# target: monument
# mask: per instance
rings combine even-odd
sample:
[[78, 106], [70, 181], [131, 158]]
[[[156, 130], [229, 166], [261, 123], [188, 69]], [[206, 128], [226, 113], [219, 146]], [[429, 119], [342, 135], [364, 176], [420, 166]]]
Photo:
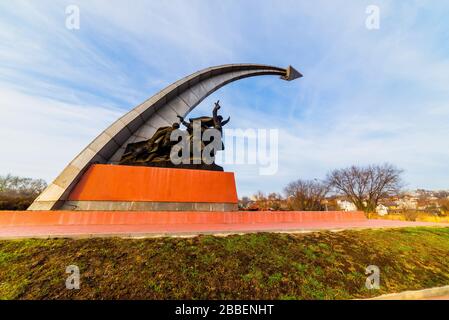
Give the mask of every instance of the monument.
[[[290, 65], [287, 69], [272, 66], [253, 64], [231, 64], [204, 69], [177, 81], [159, 92], [121, 117], [98, 136], [76, 157], [67, 166], [30, 206], [28, 210], [42, 211], [56, 210], [146, 211], [237, 211], [237, 194], [233, 172], [226, 172], [212, 161], [216, 152], [224, 147], [221, 141], [222, 128], [230, 121], [218, 114], [220, 103], [216, 102], [211, 116], [202, 117], [185, 120], [186, 115], [209, 95], [228, 83], [248, 77], [267, 75], [278, 75], [284, 80], [290, 81], [303, 76]], [[209, 149], [202, 139], [198, 141], [196, 133], [202, 134], [210, 133], [215, 148]], [[211, 161], [205, 161], [200, 155], [210, 151]], [[184, 145], [189, 152], [181, 152], [175, 148]], [[180, 130], [182, 124], [186, 130]]]
[[237, 211], [238, 200], [234, 174], [225, 171], [214, 162], [215, 153], [224, 148], [221, 138], [222, 129], [231, 120], [220, 115], [226, 113], [226, 107], [216, 102], [210, 115], [186, 120], [186, 115], [210, 94], [230, 82], [249, 77], [265, 75], [277, 75], [288, 81], [301, 77], [300, 73], [291, 67], [285, 69], [271, 66], [251, 64], [233, 64], [204, 69], [177, 81], [127, 113], [101, 133], [72, 160], [58, 176], [41, 194], [26, 211], [4, 211], [0, 216], [0, 237], [103, 237], [107, 236], [136, 237], [159, 235], [175, 235], [214, 233], [254, 232], [276, 230], [302, 230], [306, 228], [321, 228], [324, 222], [334, 225], [348, 224], [353, 226], [366, 224], [367, 220], [364, 212], [343, 212], [335, 211], [319, 212], [285, 211], [255, 212]]
[[[134, 143], [128, 144], [122, 157], [119, 164], [124, 165], [134, 165], [173, 168], [178, 168], [206, 170], [223, 171], [223, 168], [214, 163], [216, 151], [223, 150], [224, 146], [221, 140], [222, 132], [222, 127], [229, 122], [230, 118], [224, 121], [222, 116], [218, 115], [218, 111], [221, 107], [218, 100], [214, 107], [212, 117], [205, 116], [191, 119], [187, 123], [182, 116], [178, 116], [181, 123], [186, 127], [186, 131], [179, 132], [181, 126], [176, 122], [169, 126], [159, 128], [150, 139]], [[216, 140], [218, 144], [211, 155], [212, 163], [205, 163], [201, 156], [206, 150], [205, 142], [202, 139], [207, 131], [212, 128], [216, 130], [216, 136], [212, 142]], [[184, 162], [176, 163], [172, 150], [178, 146], [183, 147], [188, 150], [178, 150], [178, 152], [185, 151]], [[180, 145], [179, 138], [186, 140]], [[194, 129], [196, 124], [197, 130]]]

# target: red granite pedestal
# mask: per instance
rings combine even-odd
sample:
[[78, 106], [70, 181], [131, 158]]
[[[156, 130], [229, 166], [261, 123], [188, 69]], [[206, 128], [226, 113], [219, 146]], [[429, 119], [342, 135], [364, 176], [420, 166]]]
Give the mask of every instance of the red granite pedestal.
[[237, 210], [238, 200], [234, 176], [232, 172], [150, 167], [114, 165], [92, 165], [71, 192], [67, 200], [62, 206], [61, 210], [94, 210], [101, 211], [105, 210], [114, 211], [232, 211]]

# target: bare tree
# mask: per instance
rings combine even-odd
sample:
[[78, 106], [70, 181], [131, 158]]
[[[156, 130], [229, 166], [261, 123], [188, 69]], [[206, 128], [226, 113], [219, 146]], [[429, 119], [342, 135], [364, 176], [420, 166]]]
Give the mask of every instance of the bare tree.
[[443, 198], [438, 200], [438, 203], [440, 207], [440, 214], [445, 216], [449, 214], [449, 198]]
[[436, 191], [434, 195], [439, 199], [448, 199], [449, 197], [449, 192], [444, 190], [439, 190], [441, 191]]
[[274, 192], [269, 194], [268, 194], [267, 198], [268, 204], [268, 209], [270, 210], [274, 210], [276, 211], [281, 209], [281, 206], [282, 198], [280, 194]]
[[25, 210], [43, 190], [47, 185], [45, 181], [41, 179], [22, 178], [8, 174], [5, 176], [0, 176], [0, 210]]
[[239, 206], [242, 208], [247, 208], [249, 204], [251, 201], [249, 197], [245, 196], [243, 196], [239, 201]]
[[5, 193], [10, 195], [31, 196], [36, 196], [46, 188], [47, 184], [43, 179], [38, 179], [26, 178], [15, 176], [9, 174], [5, 176], [0, 176], [0, 193]]
[[401, 175], [403, 171], [390, 164], [386, 163], [382, 165], [370, 165], [365, 167], [353, 166], [347, 168], [334, 170], [327, 175], [327, 184], [339, 193], [345, 195], [350, 201], [354, 203], [358, 210], [362, 210], [366, 212], [374, 212], [380, 200], [397, 194], [403, 186]]
[[267, 210], [268, 208], [268, 200], [265, 194], [261, 191], [257, 191], [253, 196], [254, 201], [256, 206], [258, 210]]
[[324, 210], [323, 200], [324, 200], [329, 190], [328, 186], [324, 183], [320, 181], [316, 180], [303, 180], [299, 179], [299, 180], [292, 182], [284, 189], [290, 209], [294, 210], [309, 211], [319, 211]]

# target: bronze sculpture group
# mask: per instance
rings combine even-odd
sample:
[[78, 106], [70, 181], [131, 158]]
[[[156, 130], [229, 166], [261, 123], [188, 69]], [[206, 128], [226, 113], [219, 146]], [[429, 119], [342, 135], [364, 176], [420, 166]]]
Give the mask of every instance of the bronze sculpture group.
[[[190, 148], [189, 163], [174, 164], [171, 160], [171, 156], [172, 148], [179, 143], [179, 139], [173, 139], [173, 132], [180, 129], [180, 123], [173, 123], [172, 126], [167, 126], [159, 128], [149, 140], [128, 144], [119, 164], [126, 165], [153, 166], [160, 167], [183, 168], [200, 169], [222, 171], [224, 169], [214, 163], [208, 164], [203, 161], [195, 161], [194, 156], [193, 147]], [[219, 132], [221, 150], [225, 149], [221, 140], [223, 126], [229, 122], [230, 118], [223, 120], [222, 116], [218, 115], [218, 111], [221, 107], [217, 101], [212, 113], [212, 117], [208, 116], [204, 116], [195, 118], [190, 118], [188, 123], [183, 117], [177, 115], [181, 122], [186, 128], [184, 135], [188, 138], [188, 143], [192, 146], [194, 139], [194, 132], [195, 126], [200, 129], [201, 137], [206, 130], [213, 128]], [[201, 140], [201, 151], [205, 148], [205, 143]]]

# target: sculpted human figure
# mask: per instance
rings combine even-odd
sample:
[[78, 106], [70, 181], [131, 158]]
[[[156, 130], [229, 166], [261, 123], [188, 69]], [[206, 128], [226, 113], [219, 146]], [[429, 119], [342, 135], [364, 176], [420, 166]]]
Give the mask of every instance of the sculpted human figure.
[[219, 104], [219, 99], [215, 104], [215, 106], [213, 110], [213, 124], [215, 129], [219, 130], [222, 135], [222, 127], [227, 124], [230, 120], [230, 117], [228, 117], [228, 119], [224, 121], [223, 122], [223, 117], [220, 115], [218, 115], [218, 111], [221, 107]]
[[119, 164], [131, 164], [135, 162], [145, 163], [150, 162], [157, 158], [162, 158], [158, 160], [169, 160], [169, 156], [171, 147], [174, 143], [170, 140], [170, 136], [173, 131], [179, 129], [179, 124], [175, 122], [172, 126], [168, 126], [159, 128], [155, 133], [149, 140], [130, 144], [129, 143], [121, 160]]
[[222, 133], [222, 127], [230, 121], [230, 116], [227, 120], [223, 121], [223, 117], [220, 115], [218, 115], [218, 111], [221, 107], [218, 100], [215, 104], [212, 117], [206, 116], [199, 117], [195, 118], [190, 118], [188, 123], [184, 119], [184, 118], [178, 115], [178, 117], [183, 125], [186, 126], [188, 132], [192, 135], [194, 121], [199, 121], [201, 125], [201, 129], [204, 130], [210, 128], [214, 128], [218, 130]]
[[[159, 128], [149, 140], [128, 144], [124, 153], [119, 163], [126, 165], [172, 166], [170, 159], [171, 148], [179, 141], [171, 141], [170, 137], [173, 131], [179, 129], [180, 125], [175, 122], [173, 125]], [[206, 164], [202, 162], [201, 156], [206, 145], [202, 139], [204, 132], [208, 129], [214, 128], [219, 131], [221, 138], [222, 132], [222, 127], [230, 121], [230, 118], [224, 121], [222, 116], [218, 115], [218, 111], [221, 107], [218, 100], [215, 104], [211, 117], [207, 116], [194, 118], [190, 118], [188, 123], [183, 117], [178, 115], [180, 122], [186, 127], [187, 133], [187, 142], [190, 147], [190, 163], [201, 166]], [[214, 164], [208, 167], [215, 170], [218, 168], [222, 170], [222, 168]], [[224, 147], [221, 141], [221, 149], [215, 149], [211, 155], [214, 156], [217, 150], [223, 150]], [[194, 135], [198, 140], [199, 144], [194, 143]], [[193, 131], [195, 127], [200, 129], [198, 133]], [[199, 134], [197, 138], [194, 134]]]
[[[193, 133], [193, 124], [199, 122], [201, 130], [201, 135], [203, 135], [204, 131], [211, 128], [217, 129], [222, 136], [222, 127], [230, 121], [230, 116], [227, 120], [223, 121], [223, 117], [220, 115], [218, 115], [218, 111], [221, 107], [218, 100], [215, 104], [212, 114], [212, 117], [208, 116], [204, 116], [195, 118], [190, 118], [188, 123], [184, 119], [184, 118], [178, 115], [178, 117], [183, 125], [186, 126], [187, 131], [191, 137]], [[202, 141], [201, 146], [201, 150], [205, 147], [204, 143]], [[225, 149], [223, 143], [221, 150]], [[193, 145], [191, 149], [193, 151]], [[190, 138], [191, 142], [193, 140]]]

